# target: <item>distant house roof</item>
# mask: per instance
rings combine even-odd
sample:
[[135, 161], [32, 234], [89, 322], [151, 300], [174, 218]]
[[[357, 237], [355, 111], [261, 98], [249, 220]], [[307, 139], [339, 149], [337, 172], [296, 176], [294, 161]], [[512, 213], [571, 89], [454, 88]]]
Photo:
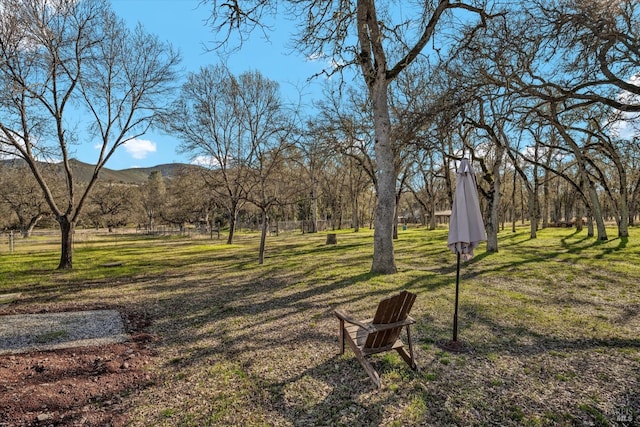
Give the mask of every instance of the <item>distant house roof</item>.
[[451, 210], [444, 210], [442, 211], [437, 211], [433, 214], [437, 217], [440, 216], [444, 217], [448, 217], [451, 216]]

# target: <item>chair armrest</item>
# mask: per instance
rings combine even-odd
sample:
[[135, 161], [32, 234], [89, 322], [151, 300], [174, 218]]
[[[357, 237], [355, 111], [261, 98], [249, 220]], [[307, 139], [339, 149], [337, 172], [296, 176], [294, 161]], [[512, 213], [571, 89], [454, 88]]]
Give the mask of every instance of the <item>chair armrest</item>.
[[386, 324], [371, 324], [370, 332], [375, 332], [382, 331], [399, 327], [409, 326], [410, 325], [416, 323], [415, 319], [414, 319], [407, 315], [407, 318], [403, 321]]
[[357, 320], [344, 310], [342, 309], [334, 309], [334, 313], [339, 319], [351, 324], [358, 326], [372, 333], [372, 324], [362, 322]]

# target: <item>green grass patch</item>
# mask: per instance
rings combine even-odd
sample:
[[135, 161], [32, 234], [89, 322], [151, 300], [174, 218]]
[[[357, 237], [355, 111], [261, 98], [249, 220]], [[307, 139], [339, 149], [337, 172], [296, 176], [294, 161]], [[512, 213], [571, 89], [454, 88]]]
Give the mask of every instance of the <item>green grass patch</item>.
[[[489, 254], [480, 246], [474, 258], [461, 264], [458, 339], [464, 343], [465, 353], [446, 352], [444, 344], [451, 340], [456, 268], [455, 257], [446, 247], [447, 229], [410, 228], [402, 231], [394, 244], [398, 273], [393, 275], [371, 274], [373, 231], [339, 231], [337, 245], [325, 245], [326, 234], [283, 233], [268, 237], [265, 264], [258, 264], [259, 235], [241, 232], [233, 245], [226, 245], [224, 239], [166, 238], [124, 234], [92, 238], [84, 234], [75, 247], [73, 271], [57, 271], [58, 245], [39, 238], [19, 240], [14, 253], [0, 250], [0, 294], [22, 294], [0, 305], [0, 310], [39, 311], [73, 307], [77, 305], [112, 306], [144, 314], [150, 321], [148, 332], [161, 338], [153, 343], [156, 358], [149, 370], [161, 379], [146, 389], [125, 398], [132, 426], [241, 425], [569, 425], [606, 422], [617, 406], [624, 405], [633, 414], [640, 413], [634, 392], [640, 388], [640, 317], [640, 229], [632, 228], [630, 239], [601, 242], [570, 229], [540, 229], [537, 239], [530, 239], [527, 228], [499, 232], [499, 254]], [[371, 362], [381, 375], [383, 388], [377, 391], [350, 350], [338, 357], [336, 307], [344, 307], [361, 320], [371, 317], [379, 300], [404, 288], [419, 294], [411, 314], [417, 322], [411, 329], [419, 372], [415, 374], [395, 352], [371, 356]]]

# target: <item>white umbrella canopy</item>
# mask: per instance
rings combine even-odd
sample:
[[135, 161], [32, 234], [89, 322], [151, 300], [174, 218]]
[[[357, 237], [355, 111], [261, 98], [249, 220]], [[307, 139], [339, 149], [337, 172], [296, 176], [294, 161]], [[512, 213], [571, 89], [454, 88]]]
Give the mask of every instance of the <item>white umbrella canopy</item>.
[[478, 246], [480, 242], [486, 240], [486, 235], [479, 203], [474, 171], [470, 162], [466, 158], [461, 161], [456, 173], [456, 185], [449, 227], [448, 242], [448, 247], [455, 253], [461, 254], [463, 259], [470, 259], [473, 255], [473, 250]]
[[474, 170], [468, 159], [462, 159], [456, 173], [456, 185], [449, 227], [448, 246], [457, 256], [455, 303], [453, 333], [453, 338], [449, 347], [455, 350], [460, 348], [457, 341], [459, 280], [460, 272], [460, 258], [467, 260], [473, 257], [473, 250], [478, 246], [480, 242], [486, 240], [486, 235], [480, 209]]

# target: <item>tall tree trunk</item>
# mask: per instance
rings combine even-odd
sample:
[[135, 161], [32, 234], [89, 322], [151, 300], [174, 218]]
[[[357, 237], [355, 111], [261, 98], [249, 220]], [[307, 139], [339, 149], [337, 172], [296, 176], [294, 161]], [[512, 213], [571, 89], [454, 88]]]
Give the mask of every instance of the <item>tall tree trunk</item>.
[[[594, 237], [594, 228], [593, 223], [594, 225], [593, 216], [590, 207], [587, 205], [585, 208], [586, 212], [587, 232], [587, 236], [590, 237]], [[578, 230], [581, 231], [582, 227], [583, 226]]]
[[310, 232], [314, 233], [318, 232], [318, 204], [317, 191], [316, 189], [317, 185], [314, 178], [312, 181], [311, 198], [311, 204], [312, 224]]
[[629, 208], [627, 202], [626, 196], [626, 191], [621, 192], [620, 209], [620, 220], [618, 228], [618, 237], [624, 238], [625, 237], [629, 237]]
[[[452, 174], [450, 173], [451, 169], [451, 161], [443, 152], [443, 170], [445, 171], [444, 175], [446, 194], [448, 203], [448, 207], [453, 205], [453, 191]], [[450, 152], [453, 152], [453, 148], [449, 141], [449, 148]]]
[[489, 196], [487, 199], [487, 214], [488, 220], [485, 225], [487, 240], [486, 248], [487, 252], [498, 252], [498, 240], [497, 236], [499, 229], [499, 225], [497, 212], [498, 206], [497, 200], [500, 197], [493, 187], [489, 192]]
[[[581, 148], [568, 132], [566, 127], [559, 122], [557, 112], [557, 105], [551, 104], [551, 114], [549, 117], [551, 122], [572, 150], [576, 159], [582, 184], [588, 199], [590, 210], [596, 223], [597, 231], [597, 239], [603, 241], [608, 240], [602, 214], [602, 211], [597, 192], [593, 183], [590, 179], [586, 167], [586, 159]], [[581, 215], [576, 214], [576, 219], [581, 220]]]
[[537, 195], [535, 190], [529, 186], [528, 189], [529, 202], [528, 203], [528, 212], [530, 220], [530, 239], [537, 239], [538, 220], [538, 216], [539, 204]]
[[629, 211], [627, 177], [625, 167], [617, 155], [616, 156], [612, 156], [616, 165], [618, 171], [620, 186], [619, 214], [618, 223], [618, 237], [624, 238], [625, 237], [629, 237]]
[[237, 223], [238, 212], [237, 205], [233, 204], [232, 208], [229, 211], [229, 231], [227, 241], [226, 243], [229, 245], [233, 243], [233, 240], [235, 235], [235, 231]]
[[390, 135], [391, 123], [388, 109], [387, 84], [384, 73], [379, 73], [375, 81], [370, 87], [371, 97], [373, 102], [375, 137], [375, 151], [377, 171], [377, 190], [378, 202], [376, 207], [374, 223], [374, 250], [371, 271], [375, 273], [391, 274], [397, 272], [394, 256], [393, 241], [394, 220], [396, 205], [396, 174], [394, 162], [394, 155]]
[[[579, 207], [577, 207], [576, 210], [576, 219], [575, 223], [577, 232], [581, 232], [583, 230], [584, 226], [582, 219], [582, 213], [579, 212]], [[589, 236], [592, 237], [593, 235], [593, 227], [591, 227], [591, 232]], [[587, 215], [588, 218], [591, 218], [591, 214]]]
[[511, 199], [511, 208], [512, 216], [511, 220], [512, 224], [512, 232], [515, 233], [516, 231], [517, 216], [516, 211], [516, 197], [517, 191], [516, 187], [517, 183], [517, 177], [516, 170], [514, 169], [512, 186]]
[[437, 228], [435, 212], [436, 212], [435, 198], [431, 197], [429, 201], [427, 202], [428, 210], [428, 229], [430, 230], [434, 230]]
[[352, 218], [352, 226], [354, 230], [354, 232], [358, 232], [359, 230], [359, 200], [357, 194], [353, 197]]
[[537, 231], [539, 227], [541, 220], [541, 205], [540, 201], [539, 194], [540, 185], [538, 177], [538, 167], [537, 165], [533, 167], [533, 172], [532, 187], [529, 191], [529, 198], [531, 199], [529, 204], [531, 209], [530, 216], [531, 225], [530, 234], [531, 238], [533, 239], [537, 238]]
[[[496, 160], [493, 167], [493, 181], [488, 192], [487, 203], [487, 223], [485, 226], [487, 238], [487, 243], [486, 248], [487, 252], [498, 252], [498, 239], [497, 235], [499, 230], [499, 216], [500, 194], [501, 181], [500, 172], [501, 162], [500, 160]], [[501, 152], [496, 154], [497, 159], [501, 159], [502, 158], [503, 150], [497, 150]]]
[[68, 269], [72, 269], [73, 243], [73, 235], [75, 227], [74, 221], [71, 221], [67, 215], [63, 215], [56, 218], [59, 224], [61, 233], [61, 255], [58, 267], [59, 270]]
[[640, 200], [640, 175], [635, 181], [631, 194], [630, 202], [628, 203], [629, 207], [629, 225], [634, 227], [635, 223], [635, 218], [638, 213], [638, 208], [640, 205], [639, 198]]
[[[544, 169], [543, 188], [543, 196], [542, 219], [542, 228], [544, 229], [549, 227], [550, 207], [550, 182], [551, 174], [548, 167]], [[551, 156], [547, 154], [546, 165], [549, 166], [550, 164], [550, 160]]]
[[261, 266], [264, 262], [264, 259], [266, 243], [266, 237], [268, 229], [268, 216], [266, 210], [262, 208], [262, 217], [261, 234], [260, 238], [259, 255], [258, 262]]
[[154, 219], [154, 215], [152, 211], [148, 211], [147, 214], [147, 229], [148, 233], [152, 233], [153, 232], [155, 228]]
[[[601, 206], [596, 189], [592, 181], [586, 176], [586, 172], [583, 172], [585, 180], [585, 184], [587, 187], [587, 193], [589, 198], [590, 204], [590, 210], [592, 214], [596, 224], [597, 240], [604, 241], [608, 240], [606, 229], [603, 218]], [[581, 215], [576, 215], [576, 221], [582, 221]]]
[[399, 218], [398, 218], [400, 210], [399, 208], [400, 198], [400, 194], [396, 194], [395, 205], [395, 214], [393, 220], [393, 239], [395, 240], [399, 239], [398, 238]]

